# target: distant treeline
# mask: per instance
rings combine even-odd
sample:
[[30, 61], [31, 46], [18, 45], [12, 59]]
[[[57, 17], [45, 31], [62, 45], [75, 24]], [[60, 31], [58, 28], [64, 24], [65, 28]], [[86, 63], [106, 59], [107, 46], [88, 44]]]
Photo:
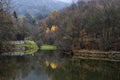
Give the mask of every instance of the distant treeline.
[[[34, 33], [36, 41], [40, 44], [54, 44], [59, 46], [60, 47], [64, 47], [65, 49], [69, 48], [70, 49], [74, 49], [76, 50], [81, 49], [100, 50], [107, 50], [107, 51], [111, 50], [115, 50], [120, 51], [120, 0], [91, 0], [87, 2], [85, 2], [80, 0], [76, 3], [73, 3], [71, 6], [64, 9], [58, 12], [57, 11], [53, 11], [46, 19], [39, 21], [39, 22], [35, 28], [35, 32]], [[54, 27], [54, 31], [53, 29]]]

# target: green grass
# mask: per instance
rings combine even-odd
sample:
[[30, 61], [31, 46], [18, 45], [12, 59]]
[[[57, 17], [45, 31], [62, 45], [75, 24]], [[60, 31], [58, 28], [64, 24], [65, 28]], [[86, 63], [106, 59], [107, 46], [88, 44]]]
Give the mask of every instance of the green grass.
[[39, 48], [42, 50], [57, 50], [57, 47], [53, 45], [43, 45]]
[[26, 47], [28, 49], [39, 49], [37, 45], [34, 41], [28, 40], [27, 41], [26, 39], [25, 44], [18, 44], [15, 46], [20, 47]]
[[37, 49], [31, 49], [29, 50], [28, 50], [23, 51], [27, 54], [32, 54], [38, 51]]
[[38, 51], [39, 48], [35, 42], [30, 40], [26, 40], [25, 43], [26, 44], [17, 44], [16, 47], [25, 47], [27, 49], [23, 50], [16, 50], [19, 52], [25, 52], [27, 54], [32, 54]]
[[26, 54], [33, 54], [37, 52], [39, 50], [35, 49], [31, 49], [29, 50], [17, 50], [14, 52], [22, 52]]

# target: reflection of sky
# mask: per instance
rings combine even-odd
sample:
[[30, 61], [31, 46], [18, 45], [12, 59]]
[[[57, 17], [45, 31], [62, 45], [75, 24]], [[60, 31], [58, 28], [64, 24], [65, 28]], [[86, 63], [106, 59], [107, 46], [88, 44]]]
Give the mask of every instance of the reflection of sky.
[[27, 76], [23, 78], [20, 76], [15, 79], [16, 80], [50, 80], [48, 76], [41, 72], [40, 76], [39, 74], [38, 76], [35, 71], [31, 71]]

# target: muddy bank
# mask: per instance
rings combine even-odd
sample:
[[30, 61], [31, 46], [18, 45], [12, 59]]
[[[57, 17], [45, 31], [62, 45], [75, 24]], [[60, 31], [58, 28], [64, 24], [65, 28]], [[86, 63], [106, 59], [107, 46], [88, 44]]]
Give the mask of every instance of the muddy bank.
[[85, 52], [73, 51], [74, 54], [73, 55], [74, 57], [78, 57], [89, 58], [97, 58], [102, 59], [115, 60], [120, 60], [120, 52], [90, 52], [92, 51], [88, 52], [90, 51]]

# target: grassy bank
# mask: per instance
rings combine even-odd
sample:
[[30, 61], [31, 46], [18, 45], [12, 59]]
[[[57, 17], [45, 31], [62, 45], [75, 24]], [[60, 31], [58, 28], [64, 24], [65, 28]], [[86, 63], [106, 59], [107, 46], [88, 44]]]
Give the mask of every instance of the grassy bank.
[[24, 48], [29, 50], [30, 49], [39, 49], [39, 48], [35, 42], [30, 40], [26, 40], [25, 43], [26, 44], [17, 44], [16, 47], [26, 47]]
[[32, 54], [38, 51], [39, 48], [35, 42], [30, 40], [26, 40], [25, 43], [26, 44], [16, 44], [16, 46], [17, 50], [15, 51], [19, 52], [23, 52], [27, 54]]
[[57, 50], [57, 47], [53, 45], [42, 45], [40, 48], [40, 50]]

